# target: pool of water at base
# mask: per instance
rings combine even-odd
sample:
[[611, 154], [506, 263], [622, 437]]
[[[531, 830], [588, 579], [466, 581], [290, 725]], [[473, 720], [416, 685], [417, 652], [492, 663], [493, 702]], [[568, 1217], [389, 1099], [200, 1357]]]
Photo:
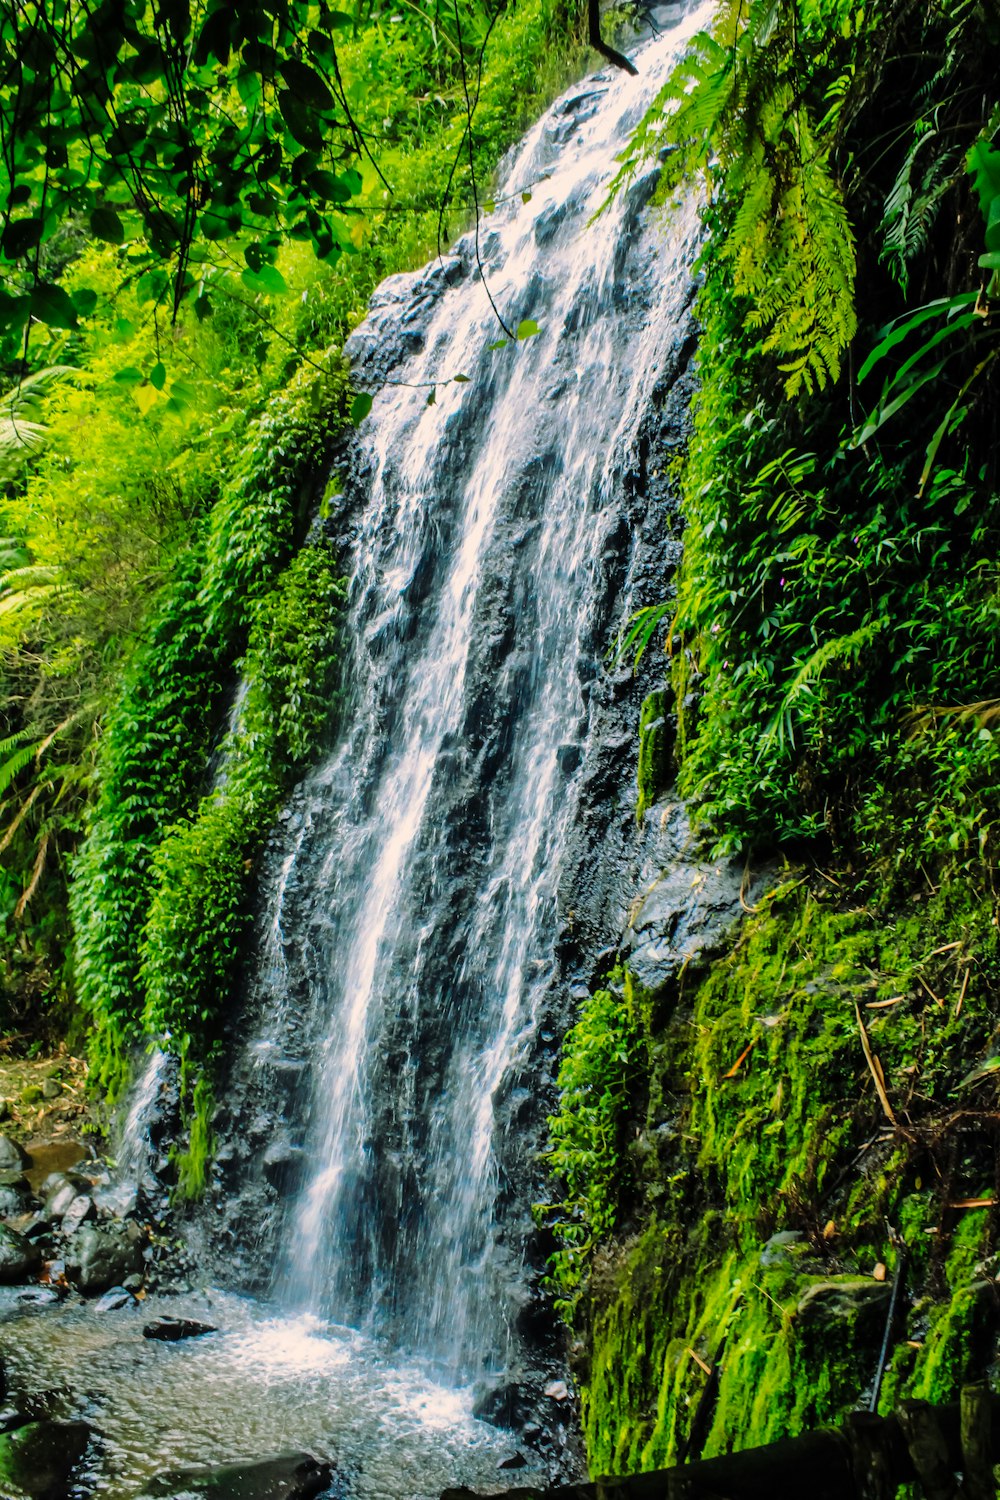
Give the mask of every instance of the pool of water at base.
[[[335, 1492], [356, 1500], [436, 1500], [444, 1487], [465, 1485], [487, 1493], [545, 1479], [542, 1468], [530, 1463], [513, 1476], [498, 1466], [517, 1451], [512, 1437], [472, 1418], [472, 1390], [439, 1386], [425, 1368], [382, 1350], [356, 1331], [276, 1314], [272, 1308], [226, 1292], [155, 1298], [117, 1311], [98, 1313], [93, 1302], [40, 1306], [20, 1301], [18, 1289], [0, 1288], [0, 1352], [7, 1374], [7, 1407], [87, 1420], [97, 1435], [82, 1492], [113, 1500], [140, 1495], [151, 1476], [180, 1468], [258, 1459], [286, 1451], [306, 1451], [335, 1465]], [[160, 1316], [189, 1317], [215, 1326], [217, 1332], [173, 1343], [144, 1338], [142, 1326]]]

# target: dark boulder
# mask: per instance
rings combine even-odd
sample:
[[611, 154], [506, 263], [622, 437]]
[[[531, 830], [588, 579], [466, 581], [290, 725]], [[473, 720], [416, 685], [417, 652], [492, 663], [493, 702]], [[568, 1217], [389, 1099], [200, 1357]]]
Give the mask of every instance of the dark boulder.
[[37, 1247], [23, 1236], [5, 1226], [0, 1225], [0, 1283], [16, 1283], [37, 1270], [41, 1263], [41, 1255]]
[[0, 1434], [0, 1492], [9, 1500], [29, 1497], [33, 1500], [62, 1500], [69, 1495], [73, 1470], [83, 1456], [90, 1438], [90, 1428], [82, 1421], [39, 1420]]
[[308, 1454], [290, 1453], [253, 1461], [174, 1471], [157, 1477], [147, 1487], [145, 1495], [149, 1497], [169, 1497], [173, 1500], [262, 1500], [310, 1500], [331, 1485], [332, 1467]]
[[195, 1320], [170, 1317], [162, 1317], [143, 1327], [143, 1337], [147, 1339], [173, 1342], [188, 1338], [197, 1337], [217, 1331], [215, 1327]]
[[7, 1219], [21, 1216], [28, 1211], [30, 1200], [29, 1195], [24, 1191], [14, 1186], [8, 1186], [0, 1184], [0, 1218]]
[[30, 1157], [23, 1147], [8, 1136], [0, 1134], [0, 1171], [6, 1172], [11, 1171], [20, 1172], [30, 1164]]
[[101, 1227], [85, 1226], [74, 1235], [67, 1250], [66, 1278], [84, 1292], [102, 1292], [121, 1284], [127, 1276], [139, 1271], [142, 1266], [141, 1236], [133, 1224], [112, 1223]]

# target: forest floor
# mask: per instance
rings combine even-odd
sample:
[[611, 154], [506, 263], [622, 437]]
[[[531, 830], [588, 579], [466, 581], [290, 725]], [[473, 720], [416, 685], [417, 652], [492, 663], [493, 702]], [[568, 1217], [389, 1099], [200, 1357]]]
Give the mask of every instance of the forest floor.
[[64, 1170], [87, 1153], [86, 1139], [99, 1129], [86, 1090], [87, 1063], [61, 1049], [56, 1053], [36, 1058], [16, 1057], [0, 1053], [0, 1130], [23, 1144], [31, 1155], [34, 1169]]

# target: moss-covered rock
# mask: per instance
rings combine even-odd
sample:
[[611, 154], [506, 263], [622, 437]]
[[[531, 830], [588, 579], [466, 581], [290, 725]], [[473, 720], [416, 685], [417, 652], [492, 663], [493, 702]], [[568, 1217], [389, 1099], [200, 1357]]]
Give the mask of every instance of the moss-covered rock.
[[[578, 1296], [563, 1303], [572, 1316], [589, 1462], [594, 1473], [625, 1473], [776, 1440], [834, 1420], [872, 1396], [896, 1273], [901, 1281], [879, 1408], [888, 1411], [901, 1394], [948, 1401], [965, 1379], [981, 1378], [995, 1360], [998, 1311], [990, 1206], [994, 1151], [981, 1119], [997, 1088], [988, 1072], [968, 1081], [969, 1064], [995, 1048], [998, 947], [991, 906], [966, 880], [944, 880], [903, 907], [881, 910], [791, 871], [749, 914], [731, 951], [699, 974], [682, 975], [670, 1007], [643, 1005], [635, 1012], [643, 1041], [628, 1052], [627, 1087], [616, 1103], [620, 1166], [610, 1183], [596, 1150], [605, 1235], [574, 1246]], [[586, 1168], [576, 1181], [578, 1198], [587, 1194]]]

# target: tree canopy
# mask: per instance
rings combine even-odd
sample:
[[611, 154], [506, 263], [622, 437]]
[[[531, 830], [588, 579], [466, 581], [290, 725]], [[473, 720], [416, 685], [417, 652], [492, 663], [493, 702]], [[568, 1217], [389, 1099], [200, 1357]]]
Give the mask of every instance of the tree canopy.
[[[338, 43], [372, 20], [374, 7], [359, 0], [353, 14], [307, 0], [267, 0], [235, 6], [220, 0], [93, 0], [4, 0], [0, 7], [3, 53], [0, 81], [0, 190], [5, 204], [0, 232], [0, 329], [23, 330], [31, 319], [68, 329], [94, 305], [90, 287], [68, 292], [59, 284], [60, 236], [73, 224], [100, 241], [127, 246], [128, 265], [143, 300], [169, 304], [174, 316], [187, 298], [201, 317], [211, 308], [204, 273], [220, 263], [237, 268], [252, 291], [279, 292], [284, 284], [276, 263], [279, 247], [287, 239], [308, 241], [322, 260], [353, 248], [351, 216], [359, 214], [363, 159], [375, 164], [368, 131], [348, 95], [338, 58]], [[457, 5], [451, 10], [411, 5], [420, 23], [436, 31], [470, 66], [497, 16], [490, 2]]]

